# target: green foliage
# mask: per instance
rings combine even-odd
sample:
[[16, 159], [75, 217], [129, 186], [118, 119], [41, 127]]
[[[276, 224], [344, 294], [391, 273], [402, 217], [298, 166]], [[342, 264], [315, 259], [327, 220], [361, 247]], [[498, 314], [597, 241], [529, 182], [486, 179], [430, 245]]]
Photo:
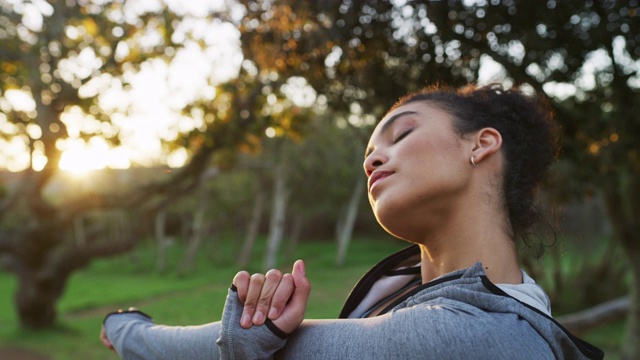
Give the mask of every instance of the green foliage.
[[540, 259], [526, 262], [529, 266], [527, 270], [547, 292], [552, 302], [554, 315], [560, 315], [574, 312], [600, 304], [606, 301], [626, 295], [629, 291], [630, 276], [626, 262], [620, 248], [616, 247], [610, 238], [606, 236], [596, 236], [591, 239], [584, 236], [564, 236], [559, 237], [554, 245], [547, 250], [546, 255]]
[[[402, 95], [430, 83], [443, 82], [453, 85], [461, 85], [476, 78], [479, 65], [477, 59], [458, 56], [445, 50], [443, 41], [426, 20], [426, 6], [420, 2], [408, 2], [416, 8], [406, 12], [410, 6], [398, 6], [388, 1], [298, 1], [290, 0], [278, 2], [243, 0], [247, 13], [240, 25], [243, 53], [256, 64], [256, 68], [261, 72], [303, 77], [327, 102], [334, 112], [352, 113], [355, 105], [361, 108], [363, 113], [379, 117]], [[456, 69], [449, 69], [455, 63]]]
[[622, 359], [620, 352], [620, 342], [623, 337], [625, 329], [626, 321], [618, 322], [606, 325], [601, 328], [586, 334], [583, 339], [593, 344], [596, 344], [604, 351], [606, 359], [611, 360]]
[[283, 155], [286, 159], [290, 173], [289, 180], [292, 190], [291, 199], [291, 206], [309, 216], [321, 214], [335, 214], [349, 196], [356, 181], [364, 181], [361, 168], [364, 144], [359, 141], [355, 133], [358, 130], [351, 127], [340, 128], [326, 115], [315, 118], [310, 124], [308, 133], [302, 141], [296, 142], [289, 141], [283, 151]]

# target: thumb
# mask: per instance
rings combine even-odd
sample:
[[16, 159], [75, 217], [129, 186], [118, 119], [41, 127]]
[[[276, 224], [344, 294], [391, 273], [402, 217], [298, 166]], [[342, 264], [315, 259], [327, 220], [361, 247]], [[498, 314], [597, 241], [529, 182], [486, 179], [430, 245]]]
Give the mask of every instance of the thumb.
[[311, 288], [310, 283], [306, 275], [304, 262], [299, 260], [294, 263], [292, 274], [292, 276], [294, 283], [294, 289], [289, 301], [281, 316], [273, 322], [277, 327], [286, 333], [291, 333], [302, 323], [310, 293]]
[[311, 288], [310, 282], [306, 275], [306, 270], [305, 265], [303, 260], [297, 260], [294, 264], [292, 274], [294, 282], [295, 288], [294, 292], [291, 298], [291, 303], [299, 303], [304, 304], [302, 310], [304, 313], [304, 307], [305, 309], [310, 294]]

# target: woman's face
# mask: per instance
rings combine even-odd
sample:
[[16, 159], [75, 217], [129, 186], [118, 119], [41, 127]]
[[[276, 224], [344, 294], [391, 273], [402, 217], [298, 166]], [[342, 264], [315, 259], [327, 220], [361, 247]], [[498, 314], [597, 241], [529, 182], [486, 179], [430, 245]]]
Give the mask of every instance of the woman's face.
[[470, 174], [472, 167], [469, 161], [473, 147], [472, 141], [460, 137], [454, 130], [451, 117], [447, 112], [426, 102], [414, 102], [402, 106], [389, 113], [376, 127], [370, 139], [365, 155], [364, 168], [368, 178], [368, 197], [374, 213], [379, 223], [389, 232], [397, 237], [412, 241], [417, 241], [426, 227], [446, 220], [447, 215], [454, 207], [469, 186]]

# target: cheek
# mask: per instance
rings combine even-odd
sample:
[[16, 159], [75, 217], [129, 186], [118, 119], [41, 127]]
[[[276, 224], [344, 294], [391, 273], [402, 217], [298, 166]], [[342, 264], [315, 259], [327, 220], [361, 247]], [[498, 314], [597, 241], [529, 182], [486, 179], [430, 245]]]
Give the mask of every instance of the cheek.
[[437, 158], [440, 151], [438, 151], [438, 143], [431, 139], [417, 138], [419, 139], [412, 139], [402, 146], [398, 148], [396, 153], [392, 155], [397, 158], [404, 164], [400, 164], [400, 166], [407, 164], [412, 164], [409, 166], [420, 166], [429, 164], [433, 158]]
[[447, 139], [421, 139], [421, 141], [415, 141], [402, 148], [398, 153], [399, 158], [407, 160], [404, 165], [404, 171], [412, 175], [410, 179], [418, 185], [423, 182], [428, 182], [432, 178], [436, 178], [447, 173], [451, 168], [456, 166], [456, 158], [459, 158], [459, 144], [453, 142]]
[[[457, 137], [447, 137], [443, 138], [440, 138], [424, 146], [424, 151], [429, 151], [429, 155], [425, 157], [429, 163], [429, 168], [433, 169], [436, 172], [448, 173], [452, 171], [455, 172], [467, 165], [468, 160], [465, 148]], [[469, 153], [469, 159], [472, 154]]]

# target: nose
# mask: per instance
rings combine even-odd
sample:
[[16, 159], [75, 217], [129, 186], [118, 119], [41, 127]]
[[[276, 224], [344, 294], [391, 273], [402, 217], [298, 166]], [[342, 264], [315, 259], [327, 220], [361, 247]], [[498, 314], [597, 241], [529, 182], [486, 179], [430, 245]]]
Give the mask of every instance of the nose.
[[374, 151], [366, 157], [363, 165], [366, 176], [369, 177], [372, 173], [374, 171], [380, 166], [384, 164], [387, 160], [384, 155], [377, 151]]

